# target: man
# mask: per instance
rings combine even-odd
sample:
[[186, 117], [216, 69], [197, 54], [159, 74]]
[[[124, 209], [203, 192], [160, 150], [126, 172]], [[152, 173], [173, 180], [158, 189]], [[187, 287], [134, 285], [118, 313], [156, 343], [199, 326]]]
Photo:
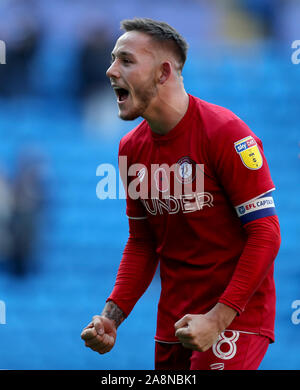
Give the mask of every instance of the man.
[[[161, 294], [158, 308], [155, 356], [155, 369], [258, 369], [270, 342], [274, 341], [275, 292], [273, 276], [273, 263], [280, 246], [280, 232], [272, 195], [274, 187], [260, 141], [244, 122], [227, 109], [208, 103], [186, 93], [181, 72], [186, 59], [187, 43], [169, 24], [146, 19], [124, 20], [121, 25], [125, 32], [117, 41], [112, 53], [112, 62], [107, 74], [116, 93], [120, 119], [132, 120], [142, 116], [143, 122], [122, 138], [118, 156], [127, 158], [128, 168], [134, 164], [143, 164], [147, 169], [150, 187], [157, 187], [159, 197], [147, 196], [134, 199], [127, 190], [127, 215], [129, 219], [129, 237], [118, 272], [114, 288], [101, 314], [94, 316], [92, 321], [80, 334], [86, 345], [101, 354], [111, 351], [116, 339], [117, 328], [127, 316], [149, 285], [160, 262]], [[186, 193], [177, 197], [172, 193], [177, 182], [193, 182], [198, 166], [204, 166], [204, 187], [202, 191]], [[140, 171], [135, 177], [122, 165], [120, 171], [126, 190], [136, 178], [146, 181]], [[172, 184], [161, 165], [178, 167], [174, 172]], [[161, 195], [168, 189], [170, 194], [163, 199]], [[152, 164], [158, 164], [159, 170], [151, 170]]]

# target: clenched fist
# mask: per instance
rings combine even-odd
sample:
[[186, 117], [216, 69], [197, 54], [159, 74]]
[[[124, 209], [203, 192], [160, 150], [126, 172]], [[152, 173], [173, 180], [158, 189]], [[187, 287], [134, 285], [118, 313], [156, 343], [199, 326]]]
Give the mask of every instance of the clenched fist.
[[210, 348], [213, 344], [217, 341], [219, 334], [218, 330], [214, 322], [209, 320], [203, 315], [195, 315], [187, 314], [175, 324], [175, 335], [181, 342], [184, 347], [189, 349], [196, 350], [203, 352]]
[[174, 324], [175, 330], [175, 336], [177, 337], [184, 347], [202, 352], [207, 350], [217, 341], [218, 337], [234, 319], [237, 313], [234, 309], [221, 303], [217, 303], [212, 310], [205, 314], [187, 314]]
[[113, 347], [115, 343], [116, 339], [116, 326], [114, 321], [103, 316], [96, 315], [98, 316], [94, 316], [92, 322], [88, 326], [84, 328], [81, 334], [81, 338], [85, 341], [85, 345], [98, 353], [103, 354], [109, 352]]

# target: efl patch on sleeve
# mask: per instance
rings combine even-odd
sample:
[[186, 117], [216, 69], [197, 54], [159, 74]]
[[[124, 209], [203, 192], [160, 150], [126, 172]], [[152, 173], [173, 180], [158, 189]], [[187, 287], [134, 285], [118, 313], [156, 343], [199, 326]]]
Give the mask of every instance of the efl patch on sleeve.
[[243, 224], [250, 222], [254, 220], [268, 216], [276, 215], [275, 203], [271, 193], [269, 192], [259, 197], [251, 200], [240, 205], [235, 207], [237, 214], [240, 218]]
[[256, 142], [254, 138], [252, 136], [248, 136], [248, 137], [242, 139], [234, 143], [235, 150], [239, 154], [241, 159], [243, 163], [247, 168], [252, 170], [256, 170], [262, 167], [263, 163], [263, 159]]

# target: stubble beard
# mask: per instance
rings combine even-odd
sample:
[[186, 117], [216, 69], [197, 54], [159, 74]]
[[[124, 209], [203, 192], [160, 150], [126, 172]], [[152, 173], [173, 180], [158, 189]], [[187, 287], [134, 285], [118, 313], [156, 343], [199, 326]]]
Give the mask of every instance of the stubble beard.
[[157, 90], [156, 86], [154, 82], [150, 82], [152, 83], [149, 83], [149, 87], [143, 87], [143, 89], [136, 89], [135, 92], [135, 99], [139, 101], [139, 103], [134, 107], [128, 113], [122, 114], [122, 112], [119, 113], [120, 120], [121, 119], [125, 121], [131, 121], [143, 116], [144, 113], [150, 104], [152, 100], [157, 94]]

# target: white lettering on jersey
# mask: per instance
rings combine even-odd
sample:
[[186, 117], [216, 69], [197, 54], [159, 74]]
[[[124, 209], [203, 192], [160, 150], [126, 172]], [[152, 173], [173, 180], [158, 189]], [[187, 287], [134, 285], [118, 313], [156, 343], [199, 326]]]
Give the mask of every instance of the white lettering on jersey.
[[147, 211], [152, 215], [163, 214], [164, 210], [170, 214], [175, 214], [181, 211], [184, 213], [189, 213], [201, 210], [205, 207], [213, 207], [213, 197], [211, 193], [207, 192], [197, 193], [181, 195], [179, 199], [171, 195], [166, 198], [162, 199], [152, 198], [154, 199], [141, 199]]

